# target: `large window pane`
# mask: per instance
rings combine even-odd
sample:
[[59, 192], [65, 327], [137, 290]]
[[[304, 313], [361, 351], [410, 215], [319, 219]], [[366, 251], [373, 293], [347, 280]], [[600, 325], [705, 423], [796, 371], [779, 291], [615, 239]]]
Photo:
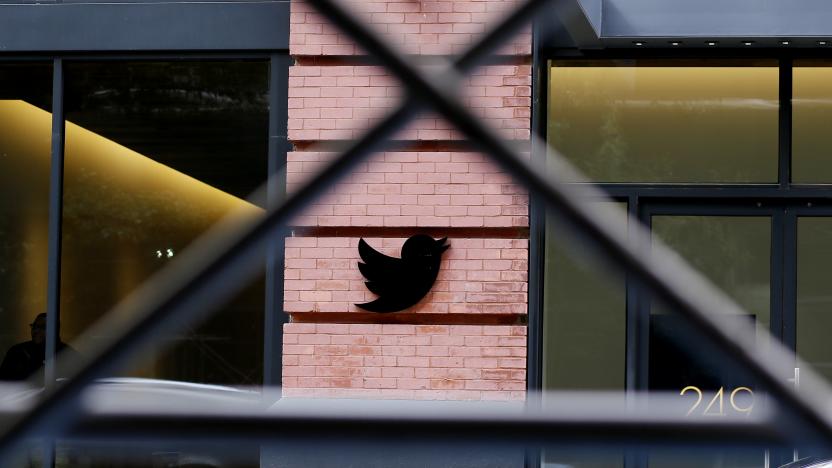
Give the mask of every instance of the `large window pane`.
[[[267, 102], [268, 64], [264, 62], [230, 61], [226, 62], [123, 62], [71, 63], [66, 65], [66, 143], [61, 300], [63, 340], [71, 341], [161, 267], [176, 259], [176, 255], [229, 212], [240, 208], [255, 213], [262, 209], [244, 200], [265, 178], [267, 166]], [[170, 348], [161, 352], [134, 375], [209, 383], [258, 384], [262, 381], [262, 348], [264, 287], [262, 280], [245, 290], [203, 326], [187, 328], [173, 338]]]
[[[654, 234], [682, 256], [695, 268], [744, 308], [748, 315], [731, 318], [756, 322], [758, 342], [761, 351], [765, 349], [770, 324], [771, 258], [771, 218], [764, 216], [653, 216], [652, 223]], [[665, 307], [654, 304], [649, 321], [649, 343], [648, 386], [650, 390], [669, 391], [678, 394], [685, 388], [694, 387], [703, 393], [705, 404], [696, 407], [697, 415], [740, 414], [736, 408], [751, 408], [755, 385], [725, 368], [724, 358], [716, 362], [705, 353], [708, 343], [697, 343], [696, 352], [680, 344], [690, 338], [691, 329], [688, 323]], [[687, 454], [681, 461], [678, 453], [654, 452], [650, 454], [650, 467], [758, 467], [764, 464], [763, 451], [747, 450], [729, 451], [704, 451]], [[728, 403], [723, 406], [708, 406], [721, 392]], [[694, 398], [696, 389], [679, 395], [683, 401]]]
[[[555, 390], [623, 390], [625, 383], [626, 297], [623, 276], [612, 275], [587, 259], [576, 258], [566, 234], [558, 224], [550, 221], [547, 225], [547, 237], [544, 272], [545, 283], [544, 306], [544, 388]], [[620, 203], [621, 209], [626, 210], [626, 204]]]
[[[543, 386], [544, 390], [591, 391], [598, 390], [623, 392], [625, 387], [626, 361], [626, 289], [623, 275], [617, 275], [596, 259], [584, 258], [568, 236], [562, 225], [552, 220], [553, 215], [547, 223], [544, 274], [545, 283], [544, 296]], [[607, 468], [623, 466], [623, 457], [612, 453], [601, 454], [566, 450], [546, 450], [542, 460], [543, 467]], [[626, 210], [626, 203], [615, 203], [622, 211]]]
[[810, 61], [803, 61], [795, 64], [793, 71], [792, 126], [792, 182], [797, 183], [832, 183], [832, 164], [830, 160], [830, 151], [828, 122], [832, 115], [832, 62]]
[[693, 183], [771, 183], [777, 181], [778, 123], [778, 70], [775, 62], [679, 61], [652, 62], [640, 61], [554, 61], [550, 70], [548, 125], [548, 143], [564, 155], [594, 182]]
[[829, 344], [829, 332], [832, 328], [832, 282], [828, 273], [832, 255], [832, 218], [820, 217], [800, 217], [798, 221], [797, 264], [797, 353], [821, 374], [832, 382], [832, 348]]
[[[654, 235], [685, 258], [692, 266], [738, 303], [749, 315], [745, 319], [751, 319], [762, 330], [758, 335], [761, 347], [765, 346], [766, 331], [770, 329], [771, 227], [771, 218], [764, 216], [653, 216], [652, 221]], [[722, 385], [724, 376], [718, 370], [685, 363], [687, 352], [677, 347], [688, 325], [675, 314], [671, 314], [662, 306], [654, 306], [651, 311], [650, 330], [650, 389], [678, 391], [688, 385], [711, 389], [715, 389]], [[743, 385], [751, 385], [746, 382], [738, 382]]]
[[[0, 62], [0, 358], [5, 358], [0, 367], [0, 380], [22, 380], [34, 374], [41, 366], [44, 349], [42, 330], [38, 327], [30, 328], [36, 316], [46, 310], [49, 190], [51, 131], [51, 65], [47, 63], [16, 63]], [[33, 353], [39, 355], [28, 359]]]

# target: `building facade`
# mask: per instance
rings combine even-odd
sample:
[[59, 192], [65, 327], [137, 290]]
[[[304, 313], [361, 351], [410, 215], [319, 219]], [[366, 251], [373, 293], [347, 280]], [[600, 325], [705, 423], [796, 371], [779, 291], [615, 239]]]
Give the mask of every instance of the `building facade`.
[[[274, 197], [250, 194], [274, 174], [267, 194], [290, 193], [405, 97], [400, 82], [305, 2], [0, 4], [0, 331], [2, 348], [28, 340], [28, 326], [39, 312], [49, 312], [47, 336], [83, 350], [89, 326], [231, 212], [257, 217]], [[351, 398], [521, 401], [536, 390], [682, 391], [689, 387], [738, 396], [727, 411], [749, 411], [755, 383], [717, 372], [676, 345], [686, 328], [631, 276], [581, 260], [582, 251], [529, 192], [439, 116], [427, 112], [399, 132], [385, 152], [374, 154], [291, 221], [287, 236], [275, 240], [274, 255], [264, 255], [263, 274], [202, 324], [163, 338], [125, 375], [231, 386], [281, 386], [285, 398]], [[679, 253], [742, 306], [759, 331], [761, 352], [771, 335], [795, 351], [823, 375], [832, 378], [832, 350], [826, 343], [830, 283], [825, 275], [832, 224], [826, 135], [832, 92], [829, 54], [832, 8], [818, 0], [783, 6], [745, 2], [698, 2], [695, 11], [684, 1], [570, 0], [551, 6], [464, 81], [462, 95], [471, 110], [532, 158], [544, 163], [554, 148], [611, 197], [610, 201]], [[496, 16], [515, 6], [513, 0], [381, 1], [351, 3], [367, 22], [426, 68], [437, 68], [477, 40]], [[379, 315], [355, 305], [375, 299], [358, 267], [360, 238], [385, 255], [400, 257], [404, 241], [417, 233], [448, 240], [436, 282], [423, 300], [403, 311]], [[618, 466], [622, 457], [600, 463]]]

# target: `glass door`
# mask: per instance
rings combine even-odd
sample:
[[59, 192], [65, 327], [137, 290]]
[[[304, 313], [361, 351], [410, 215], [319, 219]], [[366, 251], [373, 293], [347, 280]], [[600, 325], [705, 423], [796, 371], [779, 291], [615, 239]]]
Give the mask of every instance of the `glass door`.
[[[780, 275], [782, 210], [752, 203], [745, 206], [670, 205], [654, 204], [644, 206], [643, 220], [649, 224], [654, 239], [659, 239], [681, 256], [739, 304], [747, 312], [729, 319], [750, 322], [756, 325], [759, 348], [764, 351], [767, 347], [768, 331], [775, 337], [781, 337], [781, 295], [777, 293]], [[639, 313], [647, 320], [642, 320], [646, 341], [640, 361], [645, 364], [639, 387], [646, 390], [672, 392], [695, 403], [701, 395], [701, 403], [691, 407], [691, 411], [706, 416], [721, 416], [733, 412], [745, 413], [753, 409], [754, 385], [714, 360], [713, 356], [684, 345], [692, 340], [687, 323], [666, 306], [644, 298]], [[682, 466], [713, 467], [724, 466], [743, 467], [764, 466], [765, 454], [756, 451], [739, 453], [711, 453], [692, 456], [682, 465], [677, 454], [665, 457], [657, 453], [649, 454], [649, 467]], [[696, 348], [707, 346], [696, 341]]]

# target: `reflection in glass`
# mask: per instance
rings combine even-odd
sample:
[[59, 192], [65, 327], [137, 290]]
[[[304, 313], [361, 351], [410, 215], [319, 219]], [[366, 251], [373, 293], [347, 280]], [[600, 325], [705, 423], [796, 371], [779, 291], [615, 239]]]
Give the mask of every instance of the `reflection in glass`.
[[[544, 388], [554, 390], [624, 390], [625, 380], [626, 297], [624, 278], [601, 270], [600, 266], [587, 259], [576, 258], [562, 228], [553, 222], [548, 222], [544, 272], [545, 284], [544, 309]], [[626, 204], [618, 203], [622, 210], [626, 208]]]
[[792, 183], [832, 183], [832, 166], [830, 162], [828, 121], [832, 116], [832, 70], [829, 66], [829, 62], [808, 61], [797, 63], [793, 70], [792, 124]]
[[20, 362], [21, 353], [6, 354], [13, 345], [32, 347], [42, 354], [44, 345], [35, 344], [33, 336], [40, 331], [30, 327], [37, 315], [46, 311], [47, 281], [49, 190], [51, 132], [51, 82], [52, 72], [50, 63], [1, 63], [0, 68], [0, 358], [9, 357], [0, 366], [0, 380], [20, 380], [28, 377], [41, 367], [42, 361]]
[[[623, 391], [625, 387], [626, 357], [626, 295], [624, 278], [609, 271], [603, 271], [602, 265], [587, 258], [580, 258], [562, 226], [551, 220], [553, 216], [548, 215], [544, 272], [544, 292], [543, 390], [566, 390], [575, 391], [594, 390]], [[598, 455], [579, 451], [546, 450], [542, 462], [543, 467], [559, 467], [594, 468], [623, 466], [623, 457], [613, 454]], [[615, 203], [622, 210], [626, 210], [626, 203]]]
[[[765, 349], [765, 342], [770, 326], [770, 312], [771, 218], [761, 216], [663, 216], [652, 216], [653, 233], [747, 311], [749, 315], [736, 319], [756, 321], [759, 349]], [[649, 390], [663, 390], [678, 393], [690, 385], [698, 388], [706, 402], [716, 401], [722, 396], [725, 413], [748, 407], [753, 384], [730, 372], [701, 353], [692, 354], [690, 349], [681, 345], [690, 334], [689, 325], [665, 306], [654, 304], [650, 313], [648, 384]], [[716, 452], [688, 456], [680, 460], [677, 454], [651, 453], [649, 467], [754, 467], [763, 465], [763, 453], [755, 451]], [[716, 406], [709, 408], [706, 404], [701, 406], [703, 415], [719, 414]], [[697, 398], [692, 394], [679, 398]], [[750, 389], [735, 392], [740, 387]]]
[[829, 335], [832, 328], [832, 281], [829, 274], [829, 267], [832, 257], [832, 219], [823, 217], [802, 217], [798, 219], [797, 244], [797, 315], [796, 319], [797, 337], [797, 353], [824, 377], [832, 381], [832, 349], [829, 345]]
[[550, 69], [548, 124], [548, 143], [565, 156], [593, 182], [696, 183], [752, 183], [777, 182], [778, 126], [778, 70], [775, 62], [676, 61], [663, 63], [659, 66], [640, 61], [612, 62], [555, 61]]
[[[155, 272], [171, 262], [205, 231], [228, 214], [256, 215], [263, 210], [243, 199], [265, 180], [267, 161], [267, 62], [167, 62], [109, 63], [74, 63], [66, 65], [66, 133], [62, 260], [61, 316], [64, 339], [72, 340]], [[223, 384], [259, 384], [262, 379], [262, 334], [264, 290], [262, 280], [243, 291], [203, 326], [188, 328], [171, 338], [170, 348], [146, 359], [147, 364], [133, 373], [138, 376]]]
[[[754, 216], [652, 216], [652, 226], [654, 235], [677, 252], [697, 270], [738, 303], [749, 315], [747, 319], [755, 320], [759, 331], [757, 335], [762, 348], [770, 326], [770, 311], [771, 221], [769, 217]], [[687, 369], [677, 361], [687, 354], [672, 344], [680, 340], [679, 336], [688, 326], [674, 314], [668, 314], [663, 306], [654, 306], [651, 311], [651, 337], [657, 338], [657, 343], [650, 342], [651, 363], [659, 367], [650, 369], [652, 387], [677, 391], [687, 385], [714, 387], [719, 379], [708, 369]], [[709, 383], [688, 380], [696, 377], [709, 379]], [[678, 369], [672, 376], [670, 368]]]

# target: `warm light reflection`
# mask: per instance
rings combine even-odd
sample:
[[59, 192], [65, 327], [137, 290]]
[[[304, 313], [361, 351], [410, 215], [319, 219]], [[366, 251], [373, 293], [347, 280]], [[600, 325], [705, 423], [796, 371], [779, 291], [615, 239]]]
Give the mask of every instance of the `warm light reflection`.
[[[246, 218], [262, 213], [262, 209], [244, 200], [209, 185], [71, 122], [66, 122], [66, 136], [63, 204], [62, 335], [69, 340], [84, 329], [120, 298], [124, 297], [162, 265], [157, 257], [169, 261], [192, 241], [223, 218], [230, 216]], [[8, 194], [28, 194], [41, 185], [44, 209], [47, 205], [52, 114], [21, 100], [0, 100], [0, 183]], [[28, 259], [37, 258], [18, 279], [22, 288], [43, 291], [47, 268], [45, 241], [48, 230], [47, 216], [31, 216], [20, 218], [21, 228], [31, 238], [44, 240], [27, 253]], [[113, 297], [112, 301], [89, 297], [89, 288], [99, 291], [103, 298]], [[38, 205], [26, 199], [13, 201], [27, 207]], [[27, 310], [20, 313], [33, 316], [41, 310]]]
[[[259, 213], [263, 210], [244, 200], [222, 191], [164, 165], [102, 136], [67, 121], [65, 159], [74, 161], [72, 165], [67, 165], [65, 178], [83, 175], [71, 173], [75, 171], [93, 171], [105, 175], [109, 183], [123, 191], [155, 191], [175, 194], [177, 199], [202, 215], [218, 219], [234, 211], [249, 214]], [[50, 155], [50, 141], [42, 136], [51, 134], [52, 114], [20, 100], [0, 100], [0, 119], [4, 124], [0, 129], [0, 136], [4, 141], [3, 167], [10, 169], [0, 174], [2, 182], [25, 179], [34, 171], [48, 171]], [[15, 159], [7, 162], [8, 154], [14, 155]]]
[[832, 102], [832, 87], [829, 82], [832, 77], [832, 68], [824, 66], [794, 66], [793, 74], [792, 124], [793, 128], [792, 141], [792, 182], [797, 183], [829, 184], [832, 180], [832, 166], [827, 148], [829, 139], [828, 122], [832, 114], [830, 106]]
[[567, 61], [555, 61], [550, 69], [550, 84], [547, 140], [552, 146], [568, 158], [591, 180], [596, 182], [653, 183], [763, 183], [777, 181], [778, 121], [778, 70], [776, 66], [734, 66], [726, 62], [698, 62], [690, 62], [690, 66], [652, 66], [636, 62], [583, 63]]
[[50, 126], [28, 125], [32, 115], [44, 112], [30, 105], [23, 105], [20, 112], [0, 106], [0, 197], [0, 317], [4, 325], [0, 330], [0, 359], [11, 345], [30, 339], [28, 325], [34, 317], [46, 309], [47, 257], [49, 174]]

